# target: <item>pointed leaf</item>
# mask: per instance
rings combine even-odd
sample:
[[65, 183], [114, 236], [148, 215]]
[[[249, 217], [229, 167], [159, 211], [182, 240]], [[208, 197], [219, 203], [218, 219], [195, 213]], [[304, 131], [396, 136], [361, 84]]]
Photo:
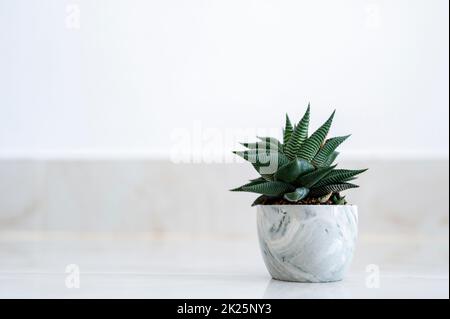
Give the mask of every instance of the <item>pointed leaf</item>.
[[348, 183], [341, 183], [339, 184], [327, 185], [318, 187], [316, 188], [312, 188], [310, 191], [309, 196], [314, 198], [324, 196], [330, 193], [338, 192], [353, 188], [356, 188], [360, 186], [354, 184]]
[[262, 178], [267, 181], [272, 181], [274, 180], [273, 175], [275, 174], [264, 174], [260, 173], [260, 170], [262, 171], [263, 170], [257, 167], [254, 166], [256, 165], [253, 165], [256, 170], [261, 174]]
[[261, 181], [262, 182], [266, 180], [262, 177], [258, 177], [258, 178], [248, 180], [251, 182], [256, 182]]
[[248, 183], [239, 187], [229, 190], [231, 191], [244, 191], [243, 188], [259, 184], [267, 181], [262, 177], [254, 180], [252, 180]]
[[326, 161], [321, 165], [319, 166], [322, 167], [328, 167], [333, 164], [333, 163], [339, 154], [339, 152], [335, 151], [326, 159]]
[[343, 142], [351, 135], [346, 135], [348, 136], [344, 136], [331, 138], [325, 141], [325, 143], [320, 149], [316, 155], [313, 160], [313, 163], [318, 166], [322, 166], [327, 160], [328, 158], [342, 142]]
[[332, 114], [329, 118], [322, 126], [318, 129], [307, 139], [305, 141], [301, 146], [297, 154], [296, 153], [297, 157], [302, 158], [308, 161], [312, 160], [319, 150], [327, 135], [332, 123], [334, 116], [335, 112], [334, 110]]
[[249, 149], [253, 150], [266, 151], [270, 151], [277, 152], [281, 150], [279, 145], [270, 143], [262, 142], [256, 142], [252, 143], [239, 143], [243, 146]]
[[349, 180], [354, 179], [355, 176], [360, 174], [366, 171], [368, 169], [353, 170], [341, 169], [337, 169], [332, 171], [328, 175], [316, 184], [315, 187], [317, 187], [332, 184], [338, 184], [349, 181]]
[[284, 194], [284, 199], [289, 200], [287, 201], [295, 202], [299, 201], [307, 196], [309, 192], [309, 190], [308, 188], [300, 187], [302, 188], [298, 188], [293, 192]]
[[293, 132], [293, 128], [290, 120], [288, 116], [288, 114], [286, 114], [286, 122], [285, 127], [283, 133], [283, 143], [286, 144], [289, 140]]
[[295, 184], [298, 185], [309, 188], [313, 187], [314, 185], [329, 174], [336, 167], [334, 166], [331, 167], [319, 168], [314, 171], [301, 176], [296, 180]]
[[270, 196], [279, 196], [287, 192], [291, 192], [295, 189], [292, 185], [277, 181], [271, 181], [267, 182], [261, 183], [255, 185], [242, 187], [242, 191], [251, 192], [262, 194]]
[[308, 130], [310, 117], [310, 107], [308, 103], [308, 107], [303, 117], [295, 127], [293, 132], [289, 139], [288, 143], [285, 146], [284, 151], [287, 157], [291, 160], [295, 158], [301, 146], [307, 138], [308, 134]]
[[271, 144], [270, 149], [282, 151], [283, 150], [283, 146], [281, 142], [277, 139], [272, 137], [261, 137], [257, 136], [258, 139], [267, 144]]
[[262, 195], [258, 197], [257, 197], [255, 201], [253, 202], [251, 206], [252, 206], [252, 207], [260, 204], [264, 202], [267, 197], [266, 195]]
[[249, 150], [247, 151], [234, 151], [233, 153], [252, 163], [256, 170], [261, 174], [269, 175], [274, 173], [281, 167], [288, 163], [289, 161], [283, 153], [270, 151], [269, 152], [261, 150]]
[[295, 159], [290, 162], [279, 169], [274, 175], [274, 179], [282, 181], [289, 183], [293, 182], [301, 175], [310, 172], [314, 170], [314, 166], [310, 163], [304, 160], [300, 159]]

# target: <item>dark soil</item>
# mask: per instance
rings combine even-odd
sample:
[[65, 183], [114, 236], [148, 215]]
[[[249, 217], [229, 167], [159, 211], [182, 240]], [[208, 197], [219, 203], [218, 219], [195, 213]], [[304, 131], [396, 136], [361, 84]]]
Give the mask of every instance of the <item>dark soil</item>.
[[331, 199], [321, 204], [317, 198], [307, 198], [297, 202], [291, 202], [286, 200], [282, 198], [274, 198], [266, 197], [260, 201], [262, 202], [257, 203], [260, 205], [335, 205], [332, 201]]

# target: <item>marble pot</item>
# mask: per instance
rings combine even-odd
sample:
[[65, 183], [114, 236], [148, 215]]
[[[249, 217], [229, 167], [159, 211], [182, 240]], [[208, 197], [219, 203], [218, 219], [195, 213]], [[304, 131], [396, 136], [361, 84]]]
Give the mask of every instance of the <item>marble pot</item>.
[[266, 267], [273, 278], [279, 280], [301, 282], [329, 282], [342, 280], [343, 277], [351, 262], [356, 242], [358, 216], [357, 207], [352, 205], [257, 205], [257, 224], [260, 246]]

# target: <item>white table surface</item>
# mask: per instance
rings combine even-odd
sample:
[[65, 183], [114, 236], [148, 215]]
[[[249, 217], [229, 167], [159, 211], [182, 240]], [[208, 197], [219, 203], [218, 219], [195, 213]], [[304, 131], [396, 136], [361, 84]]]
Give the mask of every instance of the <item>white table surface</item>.
[[[272, 280], [264, 267], [256, 238], [238, 239], [217, 239], [203, 238], [191, 239], [176, 237], [171, 239], [127, 238], [116, 239], [106, 238], [49, 238], [38, 236], [40, 238], [0, 239], [0, 298], [449, 298], [448, 241], [413, 238], [361, 238], [352, 266], [346, 278], [342, 282], [319, 284], [291, 283]], [[70, 264], [76, 264], [80, 271], [80, 288], [66, 288], [66, 266]], [[372, 263], [380, 269], [379, 288], [367, 286], [366, 282], [373, 273], [368, 272]]]

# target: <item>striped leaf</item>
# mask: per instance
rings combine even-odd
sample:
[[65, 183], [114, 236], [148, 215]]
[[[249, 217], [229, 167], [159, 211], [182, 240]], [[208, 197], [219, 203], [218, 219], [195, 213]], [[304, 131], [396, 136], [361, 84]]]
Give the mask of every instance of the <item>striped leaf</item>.
[[299, 159], [295, 159], [290, 162], [279, 169], [274, 175], [274, 179], [282, 181], [289, 183], [294, 182], [300, 175], [305, 174], [314, 170], [314, 166], [310, 163], [304, 160]]
[[302, 187], [301, 188], [297, 188], [294, 192], [284, 194], [284, 199], [285, 199], [292, 202], [296, 202], [303, 199], [304, 198], [308, 195], [310, 189]]
[[260, 177], [260, 178], [252, 180], [248, 183], [239, 187], [229, 190], [232, 191], [244, 191], [243, 188], [259, 184], [267, 181], [264, 178]]
[[312, 172], [300, 176], [295, 182], [296, 185], [298, 185], [309, 188], [313, 187], [314, 185], [322, 179], [326, 177], [335, 167], [336, 166], [333, 166], [329, 167], [319, 168]]
[[323, 167], [328, 167], [333, 164], [333, 163], [339, 154], [339, 152], [335, 151], [326, 159], [326, 161], [320, 166]]
[[313, 160], [313, 163], [318, 166], [322, 166], [327, 160], [329, 156], [333, 153], [338, 146], [347, 139], [350, 135], [349, 135], [344, 136], [331, 138], [325, 141], [325, 143], [320, 149], [316, 155]]
[[301, 146], [297, 154], [297, 157], [302, 158], [310, 162], [315, 156], [319, 150], [326, 137], [328, 133], [334, 117], [335, 111], [333, 112], [327, 121], [308, 138], [304, 142]]
[[249, 186], [243, 186], [241, 191], [257, 193], [270, 196], [279, 196], [287, 192], [291, 192], [296, 189], [292, 185], [285, 183], [277, 181], [269, 181], [267, 182], [259, 183], [255, 185]]
[[270, 147], [270, 148], [276, 150], [282, 151], [283, 150], [283, 146], [281, 142], [277, 139], [272, 137], [260, 137], [258, 136], [256, 137], [264, 143], [272, 145]]
[[233, 153], [252, 163], [256, 170], [261, 174], [273, 174], [281, 167], [287, 164], [289, 161], [283, 153], [270, 151], [269, 152], [258, 150], [250, 150], [246, 151], [234, 151]]
[[309, 105], [303, 117], [295, 127], [292, 134], [289, 139], [288, 143], [285, 146], [284, 152], [287, 156], [291, 160], [295, 158], [301, 146], [307, 138], [308, 134], [308, 130], [310, 117], [310, 107]]
[[288, 114], [286, 114], [286, 122], [285, 127], [283, 133], [283, 143], [286, 144], [289, 140], [293, 132], [293, 127], [290, 120], [288, 116]]
[[353, 170], [341, 169], [337, 169], [332, 171], [326, 177], [321, 180], [315, 185], [316, 187], [333, 184], [338, 184], [349, 181], [349, 180], [354, 179], [355, 176], [360, 174], [366, 171], [368, 169]]
[[309, 195], [311, 197], [319, 197], [324, 196], [330, 193], [337, 193], [348, 189], [355, 188], [359, 187], [360, 186], [354, 184], [348, 183], [342, 183], [338, 184], [326, 185], [311, 189]]
[[253, 150], [268, 151], [272, 151], [277, 152], [281, 150], [279, 146], [280, 145], [270, 143], [262, 142], [255, 142], [253, 143], [239, 143], [243, 146], [249, 149]]

